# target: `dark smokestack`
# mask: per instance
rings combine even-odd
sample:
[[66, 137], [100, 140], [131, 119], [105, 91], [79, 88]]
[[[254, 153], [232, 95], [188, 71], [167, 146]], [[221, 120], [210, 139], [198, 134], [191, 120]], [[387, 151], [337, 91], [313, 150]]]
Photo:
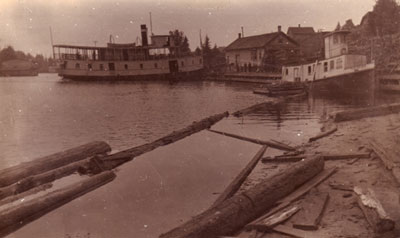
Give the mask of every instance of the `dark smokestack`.
[[301, 24], [298, 24], [299, 29], [301, 26]]
[[278, 32], [281, 32], [281, 27], [282, 26], [278, 25]]
[[142, 24], [141, 27], [141, 34], [142, 42], [142, 46], [147, 46], [148, 44], [147, 28], [145, 24]]
[[238, 37], [240, 40], [241, 36], [241, 33], [238, 33]]

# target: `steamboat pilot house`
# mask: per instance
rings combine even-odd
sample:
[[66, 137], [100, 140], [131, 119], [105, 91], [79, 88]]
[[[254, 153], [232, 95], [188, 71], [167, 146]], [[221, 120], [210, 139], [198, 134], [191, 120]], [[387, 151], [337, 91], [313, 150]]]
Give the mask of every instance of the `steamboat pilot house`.
[[348, 49], [347, 38], [349, 31], [335, 31], [324, 35], [324, 45], [325, 57], [312, 63], [292, 66], [284, 66], [282, 69], [282, 80], [292, 82], [304, 82], [312, 89], [316, 91], [329, 92], [358, 93], [367, 93], [375, 90], [375, 66], [374, 62], [367, 62], [367, 57], [363, 55], [350, 54]]
[[180, 52], [180, 48], [174, 45], [174, 39], [169, 35], [151, 35], [151, 44], [148, 43], [147, 30], [146, 24], [141, 26], [142, 45], [139, 46], [134, 43], [124, 44], [108, 43], [106, 47], [79, 46], [67, 45], [54, 45], [56, 59], [60, 62], [60, 66], [58, 70], [59, 75], [66, 79], [81, 80], [99, 80], [103, 79], [110, 80], [132, 80], [141, 79], [145, 80], [158, 79], [190, 78], [200, 76], [203, 68], [203, 61], [202, 56], [194, 54], [190, 52]]

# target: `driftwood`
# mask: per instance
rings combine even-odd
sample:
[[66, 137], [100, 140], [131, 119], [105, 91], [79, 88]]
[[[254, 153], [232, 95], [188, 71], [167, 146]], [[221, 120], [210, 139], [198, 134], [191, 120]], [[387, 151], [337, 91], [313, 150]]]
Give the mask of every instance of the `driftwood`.
[[278, 201], [277, 202], [279, 205], [273, 208], [266, 214], [258, 218], [247, 225], [246, 227], [253, 225], [274, 214], [278, 212], [287, 207], [295, 201], [307, 193], [313, 188], [317, 186], [324, 181], [334, 173], [335, 173], [337, 168], [333, 168], [328, 170], [324, 170], [309, 181], [293, 192], [289, 195]]
[[315, 141], [319, 139], [327, 136], [335, 132], [336, 130], [337, 132], [337, 128], [336, 126], [332, 128], [315, 136], [310, 138], [309, 141], [310, 142]]
[[388, 150], [385, 149], [380, 143], [375, 140], [370, 140], [370, 145], [373, 151], [382, 161], [387, 169], [389, 169], [392, 173], [398, 184], [399, 183], [400, 185], [400, 159], [398, 159], [398, 151]]
[[271, 231], [273, 227], [287, 220], [295, 214], [300, 210], [300, 206], [296, 205], [295, 205], [286, 210], [279, 213], [274, 214], [271, 216], [257, 223], [250, 225], [246, 226], [246, 229], [253, 229], [258, 231], [265, 232]]
[[[310, 155], [304, 154], [302, 155], [288, 156], [284, 156], [266, 157], [265, 157], [260, 160], [264, 163], [284, 163], [297, 162], [302, 160], [306, 158], [306, 157], [310, 157]], [[360, 153], [356, 154], [321, 154], [320, 156], [325, 160], [339, 160], [354, 159], [358, 158], [359, 159], [365, 159], [370, 158], [370, 154], [368, 153]]]
[[0, 201], [0, 206], [2, 206], [5, 204], [10, 203], [17, 200], [22, 199], [33, 194], [35, 194], [41, 191], [43, 191], [52, 187], [53, 186], [52, 183], [48, 183], [41, 185], [27, 191], [16, 195], [5, 198], [1, 200]]
[[211, 129], [208, 131], [212, 132], [226, 136], [250, 142], [262, 145], [266, 145], [273, 148], [288, 151], [293, 151], [296, 149], [292, 147], [283, 143], [279, 142], [266, 141], [257, 139], [250, 138], [234, 134], [212, 130]]
[[367, 117], [371, 117], [380, 116], [396, 113], [400, 112], [400, 104], [391, 104], [387, 105], [384, 105], [365, 108], [352, 110], [349, 110], [338, 112], [333, 115], [335, 123], [336, 122], [340, 122], [344, 121], [355, 120]]
[[332, 189], [344, 191], [353, 192], [354, 190], [354, 186], [350, 184], [339, 183], [335, 182], [330, 182], [329, 185]]
[[0, 211], [0, 238], [15, 231], [25, 225], [35, 220], [53, 210], [107, 183], [111, 181], [115, 178], [115, 174], [113, 172], [107, 171], [66, 187], [52, 192], [25, 202], [21, 203], [16, 206]]
[[294, 190], [323, 170], [324, 162], [320, 157], [315, 157], [293, 165], [281, 173], [265, 179], [254, 187], [240, 194], [234, 196], [215, 207], [211, 208], [176, 228], [160, 236], [162, 238], [181, 238], [185, 237], [196, 238], [212, 238], [227, 235], [231, 235], [248, 223], [264, 213], [268, 209], [272, 207], [278, 200], [288, 195]]
[[319, 224], [321, 220], [329, 199], [329, 193], [314, 193], [307, 196], [302, 203], [302, 211], [296, 214], [296, 216], [292, 219], [294, 220], [293, 227], [304, 230], [317, 230]]
[[379, 200], [377, 199], [375, 194], [373, 190], [369, 188], [364, 190], [362, 188], [355, 186], [354, 191], [358, 197], [358, 203], [366, 219], [375, 232], [380, 233], [386, 232], [394, 229], [395, 223], [393, 219], [387, 214]]
[[239, 189], [248, 176], [257, 164], [265, 152], [268, 147], [264, 145], [257, 153], [253, 158], [246, 166], [237, 176], [229, 185], [224, 191], [216, 200], [212, 206], [216, 206], [220, 204], [227, 199], [233, 196]]
[[112, 150], [107, 143], [95, 141], [90, 143], [86, 144], [54, 154], [44, 157], [33, 160], [29, 162], [25, 162], [15, 166], [1, 170], [0, 173], [0, 187], [7, 186], [17, 182], [26, 177], [35, 175], [57, 168], [61, 167], [70, 163], [88, 158], [97, 154], [104, 154]]

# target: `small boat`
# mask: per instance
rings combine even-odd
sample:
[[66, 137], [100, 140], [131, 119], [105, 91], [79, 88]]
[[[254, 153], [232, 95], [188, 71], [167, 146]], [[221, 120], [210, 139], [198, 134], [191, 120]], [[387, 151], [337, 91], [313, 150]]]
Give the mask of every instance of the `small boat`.
[[177, 79], [189, 78], [201, 78], [203, 70], [203, 59], [201, 55], [197, 55], [191, 52], [181, 52], [180, 46], [174, 45], [174, 38], [170, 35], [151, 35], [151, 43], [148, 42], [147, 28], [146, 25], [141, 25], [141, 35], [142, 41], [140, 46], [135, 43], [121, 44], [114, 43], [110, 35], [110, 42], [106, 47], [63, 45], [53, 45], [54, 54], [59, 63], [58, 73], [63, 79], [80, 80], [160, 80], [173, 81]]
[[281, 82], [274, 84], [268, 85], [264, 88], [260, 90], [254, 90], [253, 93], [256, 94], [260, 94], [269, 96], [273, 97], [284, 96], [294, 95], [307, 93], [307, 89], [305, 85], [306, 84], [294, 82]]
[[378, 76], [379, 88], [380, 90], [390, 92], [400, 92], [400, 63], [389, 63], [388, 66], [388, 70], [387, 70], [383, 72]]
[[324, 59], [318, 60], [313, 63], [304, 64], [292, 66], [284, 66], [282, 69], [282, 81], [299, 82], [306, 83], [313, 92], [355, 94], [363, 94], [375, 91], [375, 66], [374, 62], [368, 62], [365, 55], [350, 54], [348, 49], [347, 38], [349, 31], [335, 31], [324, 35], [325, 49], [325, 55]]

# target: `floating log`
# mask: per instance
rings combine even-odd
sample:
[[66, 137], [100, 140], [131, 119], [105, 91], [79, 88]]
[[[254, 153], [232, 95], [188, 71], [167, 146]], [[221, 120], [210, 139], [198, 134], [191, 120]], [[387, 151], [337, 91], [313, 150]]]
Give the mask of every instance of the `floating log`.
[[274, 106], [275, 106], [282, 102], [281, 100], [272, 100], [270, 101], [253, 105], [247, 108], [234, 112], [232, 115], [236, 117], [240, 117], [253, 112], [259, 110], [263, 108]]
[[[253, 221], [246, 226], [247, 227], [251, 227], [251, 225], [253, 225], [274, 214], [289, 206], [290, 204], [298, 199], [307, 193], [313, 188], [317, 186], [324, 181], [334, 173], [335, 173], [337, 169], [336, 167], [328, 170], [324, 170], [316, 176], [296, 190], [289, 195], [282, 199], [277, 202], [279, 205], [273, 208], [266, 214]], [[305, 163], [308, 160], [304, 160]], [[300, 162], [298, 163], [304, 163], [302, 162], [304, 161]]]
[[230, 235], [242, 228], [246, 224], [263, 214], [266, 210], [270, 208], [280, 199], [287, 195], [323, 170], [324, 162], [322, 158], [318, 157], [314, 157], [302, 162], [296, 163], [283, 172], [267, 178], [252, 188], [242, 193], [233, 196], [217, 206], [209, 209], [178, 227], [160, 236], [162, 238], [214, 238], [219, 236]]
[[239, 189], [248, 176], [252, 171], [259, 161], [265, 152], [268, 147], [265, 144], [257, 153], [253, 158], [246, 166], [236, 177], [216, 200], [213, 205], [213, 207], [214, 207], [220, 204], [227, 199], [233, 196]]
[[276, 142], [260, 140], [246, 137], [234, 134], [223, 132], [218, 131], [209, 129], [210, 132], [212, 132], [226, 136], [250, 142], [257, 144], [264, 145], [266, 145], [273, 148], [288, 151], [293, 151], [296, 149], [292, 147], [283, 143], [276, 143]]
[[111, 147], [107, 143], [100, 141], [95, 141], [70, 149], [44, 157], [32, 160], [32, 161], [22, 163], [18, 165], [8, 168], [4, 169], [0, 171], [0, 187], [4, 187], [12, 184], [17, 182], [26, 177], [39, 174], [53, 169], [58, 168], [73, 162], [82, 160], [95, 155], [100, 154], [104, 154], [111, 151]]
[[[302, 154], [304, 155], [287, 156], [283, 156], [267, 157], [262, 158], [261, 161], [264, 163], [284, 163], [297, 162], [302, 160], [311, 155]], [[325, 160], [339, 160], [354, 159], [356, 158], [361, 159], [365, 159], [370, 158], [370, 154], [368, 153], [359, 153], [355, 154], [321, 154], [320, 156]]]
[[376, 197], [375, 193], [372, 189], [368, 188], [364, 190], [359, 186], [354, 187], [354, 191], [358, 197], [358, 203], [366, 219], [375, 232], [382, 233], [393, 230], [395, 226], [395, 222], [387, 213], [384, 209], [380, 201]]
[[41, 185], [27, 191], [16, 195], [15, 196], [11, 196], [4, 199], [0, 200], [0, 206], [2, 206], [5, 204], [10, 203], [17, 200], [22, 199], [26, 197], [48, 189], [52, 187], [54, 185], [51, 183], [47, 183], [42, 185]]
[[355, 120], [367, 117], [371, 117], [380, 116], [396, 113], [400, 112], [400, 104], [396, 103], [397, 104], [392, 104], [377, 106], [359, 109], [349, 110], [337, 112], [333, 115], [335, 123], [336, 122], [340, 122], [344, 121]]
[[336, 126], [326, 131], [315, 136], [310, 138], [309, 141], [310, 142], [315, 141], [319, 139], [327, 136], [337, 131], [337, 127]]
[[151, 151], [161, 146], [164, 146], [175, 142], [200, 131], [209, 128], [216, 123], [226, 117], [230, 115], [228, 112], [218, 114], [214, 115], [193, 123], [185, 128], [173, 132], [152, 142], [148, 143], [125, 150], [111, 155], [105, 156], [98, 156], [93, 158], [88, 162], [84, 163], [80, 168], [79, 172], [82, 173], [96, 174], [106, 170], [110, 170], [115, 168], [123, 164], [132, 160], [136, 157], [143, 154]]
[[279, 213], [274, 214], [271, 216], [263, 220], [258, 223], [246, 226], [246, 229], [252, 229], [257, 230], [262, 232], [266, 232], [271, 231], [273, 227], [287, 220], [299, 211], [301, 207], [296, 205], [288, 209]]
[[115, 178], [115, 174], [109, 170], [100, 174], [88, 178], [82, 181], [75, 183], [64, 188], [49, 193], [37, 198], [32, 199], [0, 212], [0, 237], [5, 236], [17, 230], [23, 226], [37, 219], [51, 211], [95, 189], [111, 181]]
[[317, 230], [328, 202], [329, 198], [329, 193], [314, 193], [307, 196], [302, 203], [302, 208], [301, 212], [297, 213], [294, 219], [293, 227], [298, 229], [307, 230]]

